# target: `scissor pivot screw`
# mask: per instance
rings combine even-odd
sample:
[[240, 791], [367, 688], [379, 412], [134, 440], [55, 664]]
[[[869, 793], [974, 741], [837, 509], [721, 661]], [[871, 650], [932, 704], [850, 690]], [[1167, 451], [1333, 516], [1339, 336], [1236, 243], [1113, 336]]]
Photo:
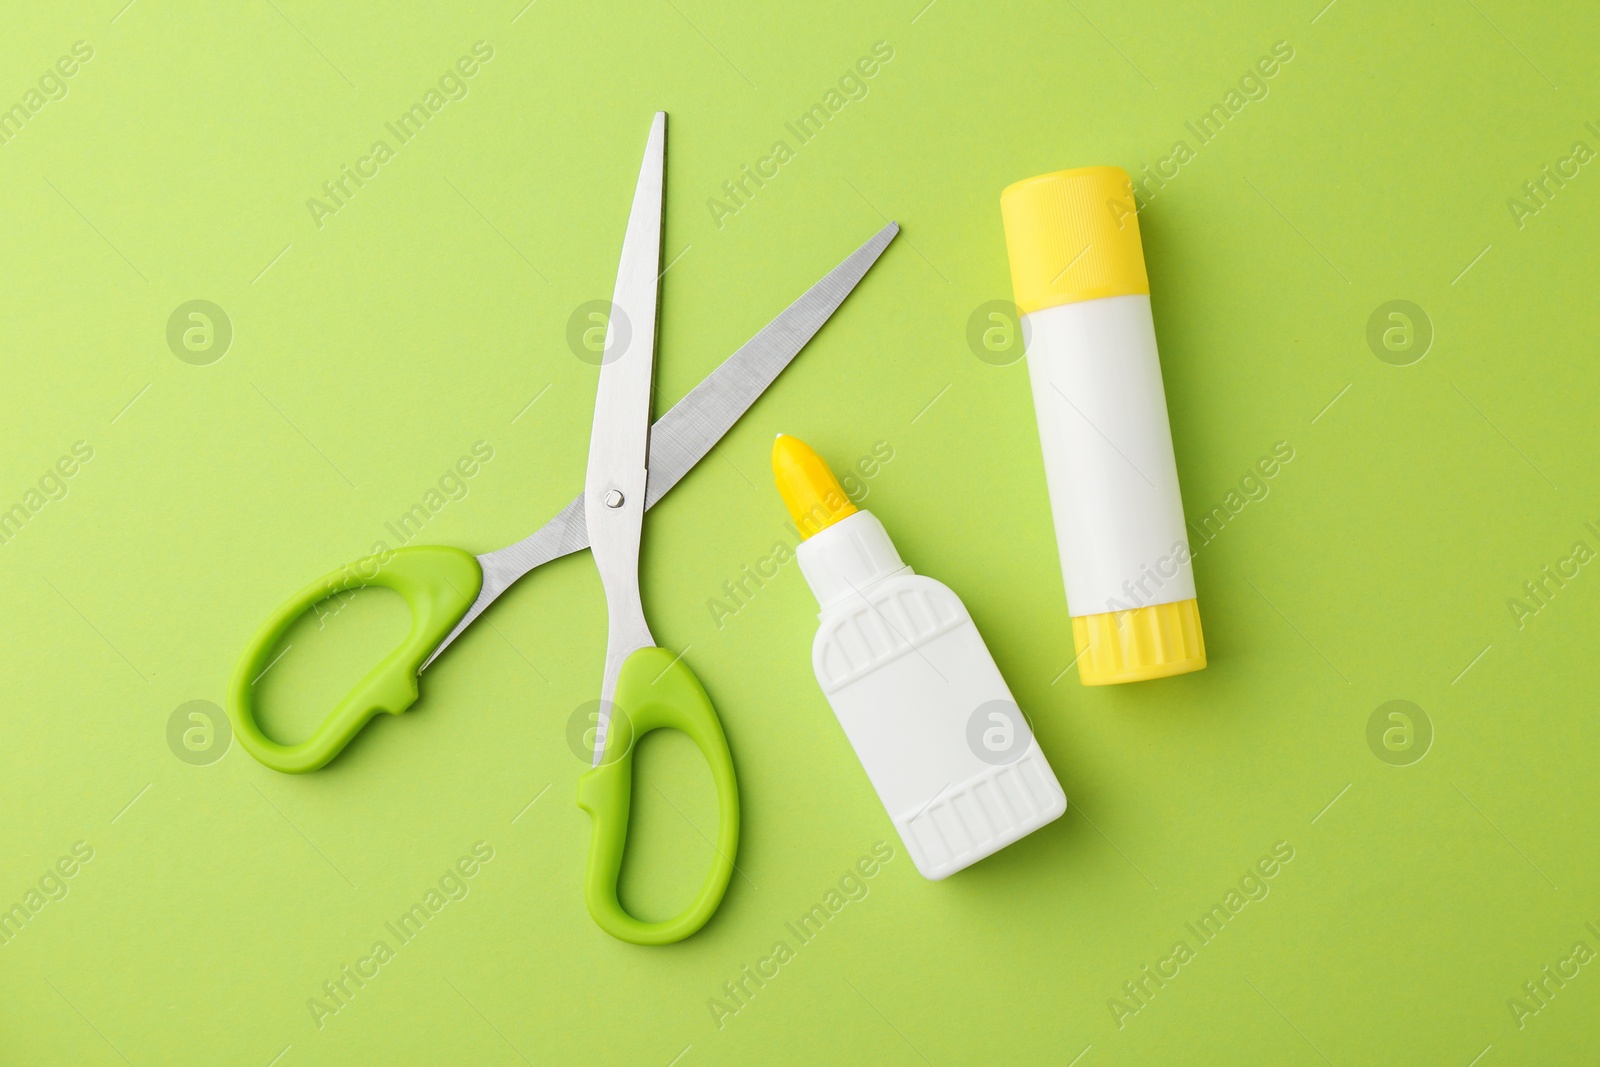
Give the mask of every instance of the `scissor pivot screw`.
[[613, 509], [620, 508], [623, 504], [625, 499], [623, 493], [619, 490], [613, 489], [608, 491], [603, 500], [606, 507]]

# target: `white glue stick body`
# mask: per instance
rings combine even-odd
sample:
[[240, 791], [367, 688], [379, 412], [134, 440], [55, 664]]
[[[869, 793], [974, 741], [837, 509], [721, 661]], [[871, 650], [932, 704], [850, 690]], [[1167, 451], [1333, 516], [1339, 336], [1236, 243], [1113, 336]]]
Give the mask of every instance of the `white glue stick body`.
[[1131, 182], [1120, 167], [1090, 167], [1038, 176], [1008, 187], [1000, 197], [1015, 296], [1020, 318], [1081, 682], [1090, 686], [1158, 678], [1202, 669], [1206, 659], [1153, 322], [1148, 282]]
[[943, 879], [1059, 817], [1066, 810], [1066, 797], [964, 605], [948, 587], [905, 566], [881, 522], [870, 513], [856, 510], [820, 459], [800, 440], [780, 435], [773, 454], [779, 486], [804, 539], [795, 552], [820, 608], [812, 661], [816, 678], [919, 872], [929, 879]]

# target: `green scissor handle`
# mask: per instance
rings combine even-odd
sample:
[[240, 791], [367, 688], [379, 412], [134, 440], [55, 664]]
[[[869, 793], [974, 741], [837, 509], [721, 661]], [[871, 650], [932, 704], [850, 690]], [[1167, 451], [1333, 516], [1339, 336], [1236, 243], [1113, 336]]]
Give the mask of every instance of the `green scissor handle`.
[[[700, 682], [681, 658], [662, 648], [641, 648], [627, 657], [621, 670], [601, 764], [579, 778], [578, 805], [592, 815], [593, 825], [586, 879], [586, 900], [592, 918], [604, 931], [621, 940], [640, 945], [661, 945], [680, 941], [699, 930], [720, 905], [732, 872], [741, 827], [738, 792], [732, 759], [722, 726]], [[720, 813], [712, 866], [698, 895], [684, 912], [669, 920], [646, 923], [626, 913], [617, 897], [617, 882], [626, 843], [631, 801], [633, 752], [638, 739], [656, 728], [675, 728], [693, 739], [712, 771]]]
[[[480, 590], [483, 575], [476, 558], [464, 551], [448, 547], [414, 546], [368, 557], [334, 571], [299, 591], [264, 623], [236, 663], [227, 691], [227, 710], [239, 740], [253, 757], [269, 768], [289, 774], [317, 770], [334, 757], [374, 715], [381, 711], [399, 715], [418, 698], [417, 674], [423, 662], [465, 614]], [[402, 643], [359, 681], [307, 740], [291, 745], [280, 744], [265, 735], [256, 721], [254, 683], [268, 665], [268, 656], [294, 621], [317, 603], [350, 590], [373, 585], [394, 589], [408, 601], [412, 615], [411, 629]]]

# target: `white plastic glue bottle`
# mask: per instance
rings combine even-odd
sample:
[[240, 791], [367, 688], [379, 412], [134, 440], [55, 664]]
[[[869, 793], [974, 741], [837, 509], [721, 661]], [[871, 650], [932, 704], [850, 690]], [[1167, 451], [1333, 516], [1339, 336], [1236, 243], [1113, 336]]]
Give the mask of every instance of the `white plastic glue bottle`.
[[1101, 166], [1055, 172], [1020, 181], [1002, 191], [1001, 205], [1015, 298], [1022, 327], [1080, 679], [1086, 685], [1105, 685], [1165, 677], [1203, 669], [1206, 657], [1152, 316], [1149, 286], [1132, 183], [1122, 168]]
[[813, 645], [813, 666], [817, 680], [919, 872], [929, 879], [943, 879], [1058, 818], [1066, 809], [1067, 799], [964, 605], [949, 588], [905, 565], [879, 519], [855, 508], [826, 464], [801, 440], [780, 434], [774, 445], [773, 466], [779, 490], [803, 539], [795, 551], [802, 571], [820, 606], [820, 627]]

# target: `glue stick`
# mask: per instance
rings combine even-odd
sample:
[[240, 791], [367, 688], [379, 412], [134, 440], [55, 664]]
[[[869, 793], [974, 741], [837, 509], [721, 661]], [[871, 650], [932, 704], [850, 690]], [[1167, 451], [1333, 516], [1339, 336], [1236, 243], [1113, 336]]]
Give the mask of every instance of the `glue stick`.
[[1151, 310], [1150, 293], [1132, 184], [1124, 169], [1101, 166], [1047, 173], [1007, 187], [1000, 198], [1016, 306], [1019, 311], [1081, 683], [1103, 685], [1164, 677], [1202, 669], [1206, 658]]
[[914, 573], [901, 558], [879, 519], [854, 507], [825, 463], [802, 440], [779, 434], [772, 454], [778, 487], [802, 539], [795, 552], [802, 571], [820, 605], [819, 628], [813, 644], [813, 673], [917, 868], [927, 879], [940, 880], [1051, 822], [1066, 810], [1066, 797], [964, 605], [946, 585]]

